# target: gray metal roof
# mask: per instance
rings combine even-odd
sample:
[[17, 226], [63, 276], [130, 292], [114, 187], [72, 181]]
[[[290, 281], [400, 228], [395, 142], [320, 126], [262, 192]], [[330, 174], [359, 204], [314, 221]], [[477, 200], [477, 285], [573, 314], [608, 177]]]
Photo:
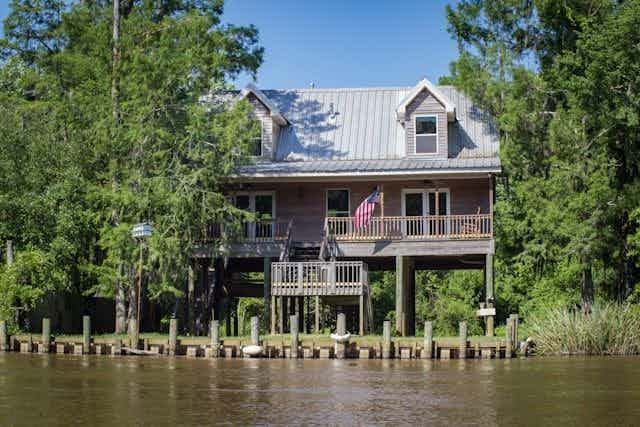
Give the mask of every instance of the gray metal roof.
[[462, 93], [450, 86], [438, 86], [439, 90], [455, 105], [457, 121], [448, 123], [449, 145], [449, 159], [409, 159], [405, 157], [405, 135], [403, 126], [396, 118], [396, 108], [411, 91], [413, 87], [380, 88], [309, 89], [267, 90], [262, 91], [278, 108], [292, 125], [281, 129], [275, 154], [275, 162], [265, 162], [243, 167], [237, 171], [242, 175], [280, 175], [290, 173], [329, 173], [337, 171], [361, 171], [472, 168], [501, 168], [498, 156], [498, 133], [489, 116], [471, 103]]

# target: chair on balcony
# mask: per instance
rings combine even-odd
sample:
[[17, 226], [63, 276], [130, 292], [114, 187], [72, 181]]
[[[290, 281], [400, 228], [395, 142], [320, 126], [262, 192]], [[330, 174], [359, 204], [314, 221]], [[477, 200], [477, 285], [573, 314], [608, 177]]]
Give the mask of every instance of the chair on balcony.
[[476, 236], [482, 234], [482, 229], [480, 215], [481, 211], [481, 207], [479, 205], [475, 216], [464, 221], [461, 226], [460, 234], [464, 236]]

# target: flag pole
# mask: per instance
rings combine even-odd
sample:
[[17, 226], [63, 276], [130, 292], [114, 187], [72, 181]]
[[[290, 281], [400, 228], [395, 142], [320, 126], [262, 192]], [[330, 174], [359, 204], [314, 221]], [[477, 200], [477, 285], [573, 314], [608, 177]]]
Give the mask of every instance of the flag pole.
[[385, 216], [384, 211], [384, 185], [382, 184], [378, 187], [380, 187], [380, 199], [381, 213], [381, 217], [383, 217]]

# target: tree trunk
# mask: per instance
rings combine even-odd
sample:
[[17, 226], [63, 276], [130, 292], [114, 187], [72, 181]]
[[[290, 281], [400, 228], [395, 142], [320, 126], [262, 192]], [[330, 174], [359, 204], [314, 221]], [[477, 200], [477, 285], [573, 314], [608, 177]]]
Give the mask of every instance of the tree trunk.
[[114, 124], [118, 122], [119, 118], [119, 78], [118, 74], [120, 59], [120, 0], [113, 0], [113, 30], [112, 40], [113, 44], [112, 57], [112, 85], [111, 89], [112, 107], [112, 113]]
[[121, 334], [126, 333], [127, 318], [126, 305], [126, 299], [125, 290], [122, 283], [119, 278], [116, 283], [115, 306], [115, 334]]
[[137, 306], [137, 291], [135, 286], [130, 286], [128, 290], [129, 302], [128, 306], [127, 315], [128, 330], [131, 330], [133, 320], [136, 320]]
[[581, 285], [582, 310], [586, 314], [590, 313], [593, 304], [594, 298], [594, 291], [591, 266], [586, 256], [583, 256], [582, 261], [583, 271], [582, 269]]

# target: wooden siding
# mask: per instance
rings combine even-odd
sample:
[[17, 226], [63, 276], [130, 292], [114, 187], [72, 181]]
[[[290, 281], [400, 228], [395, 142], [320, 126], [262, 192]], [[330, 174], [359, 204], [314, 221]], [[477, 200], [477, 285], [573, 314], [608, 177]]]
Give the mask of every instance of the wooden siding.
[[278, 126], [271, 117], [270, 112], [267, 108], [256, 96], [251, 93], [247, 98], [254, 108], [254, 116], [262, 123], [262, 155], [259, 159], [266, 160], [272, 160], [274, 157], [274, 135]]
[[[489, 214], [489, 183], [488, 179], [460, 179], [442, 180], [435, 182], [412, 181], [404, 182], [354, 182], [341, 184], [337, 183], [269, 183], [252, 184], [248, 191], [274, 191], [276, 195], [276, 210], [278, 220], [294, 219], [293, 240], [298, 241], [321, 241], [325, 217], [326, 195], [326, 189], [350, 189], [350, 214], [353, 215], [358, 205], [372, 192], [376, 185], [382, 185], [384, 196], [384, 210], [385, 216], [402, 216], [402, 189], [421, 189], [448, 188], [451, 196], [450, 206], [452, 215], [476, 214], [480, 207], [480, 213]], [[381, 216], [381, 208], [379, 204], [374, 211], [374, 216]]]
[[[433, 158], [444, 159], [448, 158], [448, 126], [447, 115], [444, 106], [429, 92], [425, 89], [419, 94], [415, 98], [407, 107], [405, 117], [405, 123], [406, 153], [407, 157]], [[415, 154], [415, 117], [422, 115], [437, 115], [437, 153], [433, 154]]]

